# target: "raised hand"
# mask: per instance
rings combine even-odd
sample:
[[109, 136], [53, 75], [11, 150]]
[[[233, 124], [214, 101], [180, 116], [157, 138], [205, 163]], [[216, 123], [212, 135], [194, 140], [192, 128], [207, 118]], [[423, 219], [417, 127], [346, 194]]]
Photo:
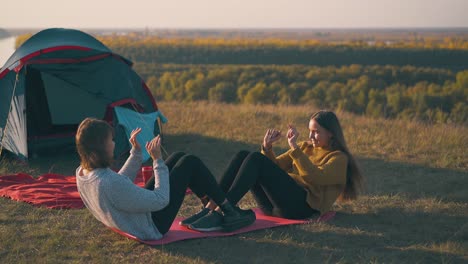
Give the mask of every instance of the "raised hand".
[[290, 148], [294, 149], [298, 147], [297, 143], [297, 139], [299, 135], [299, 133], [295, 127], [295, 126], [292, 125], [290, 123], [288, 126], [287, 139], [288, 137], [288, 143], [290, 147]]
[[272, 146], [272, 144], [281, 138], [281, 131], [274, 129], [268, 129], [264, 137], [263, 143], [263, 147], [266, 149], [270, 149]]
[[151, 141], [146, 143], [146, 149], [150, 155], [153, 160], [157, 160], [157, 159], [161, 158], [161, 139], [159, 134], [158, 136], [154, 137]]
[[132, 131], [129, 140], [133, 148], [134, 148], [139, 151], [141, 151], [141, 147], [136, 138], [139, 133], [141, 132], [141, 128], [137, 128], [133, 130]]

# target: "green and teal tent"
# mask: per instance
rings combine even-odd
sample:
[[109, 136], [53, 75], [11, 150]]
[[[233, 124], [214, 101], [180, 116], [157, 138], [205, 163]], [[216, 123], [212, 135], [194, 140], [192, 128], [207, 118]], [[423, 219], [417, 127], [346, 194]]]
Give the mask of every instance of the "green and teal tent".
[[118, 155], [128, 150], [129, 146], [126, 136], [127, 128], [119, 123], [115, 108], [120, 107], [140, 114], [126, 119], [133, 120], [151, 113], [155, 117], [154, 124], [148, 124], [145, 129], [152, 129], [154, 134], [161, 133], [160, 123], [165, 119], [160, 113], [153, 97], [145, 83], [132, 68], [132, 62], [113, 52], [102, 43], [90, 35], [78, 30], [58, 28], [51, 28], [36, 33], [16, 50], [0, 70], [0, 148], [24, 159], [28, 159], [28, 154], [44, 148], [50, 151], [65, 144], [73, 144], [75, 132], [79, 123], [86, 117], [93, 117], [106, 120], [116, 127], [116, 154]]

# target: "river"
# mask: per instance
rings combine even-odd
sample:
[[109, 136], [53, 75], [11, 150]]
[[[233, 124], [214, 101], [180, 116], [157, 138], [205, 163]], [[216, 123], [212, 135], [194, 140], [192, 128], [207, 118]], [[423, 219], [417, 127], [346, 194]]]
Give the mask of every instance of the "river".
[[7, 37], [9, 38], [4, 38], [0, 39], [0, 68], [2, 68], [8, 59], [14, 52], [15, 51], [14, 46], [16, 37]]

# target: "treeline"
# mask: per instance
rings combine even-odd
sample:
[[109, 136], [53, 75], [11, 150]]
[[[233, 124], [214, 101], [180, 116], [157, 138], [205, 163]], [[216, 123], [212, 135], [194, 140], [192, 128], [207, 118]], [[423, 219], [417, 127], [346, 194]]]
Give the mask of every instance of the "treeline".
[[216, 102], [260, 104], [311, 104], [317, 107], [342, 110], [374, 117], [412, 119], [433, 122], [466, 124], [468, 120], [468, 71], [453, 72], [445, 69], [421, 68], [410, 66], [401, 67], [393, 66], [370, 66], [354, 65], [338, 67], [294, 66], [274, 66], [250, 65], [246, 66], [228, 65], [168, 65], [137, 63], [134, 69], [145, 78], [154, 96], [159, 100], [191, 101], [204, 100]]
[[[462, 38], [448, 38], [434, 42], [429, 41], [375, 42], [352, 41], [336, 43], [313, 40], [247, 39], [223, 39], [209, 38], [187, 39], [166, 39], [138, 34], [103, 36], [97, 37], [114, 52], [134, 61], [136, 70], [147, 82], [157, 100], [197, 101], [204, 100], [232, 103], [277, 104], [313, 104], [318, 107], [337, 109], [377, 117], [413, 119], [435, 122], [467, 124], [468, 120], [468, 42]], [[17, 46], [26, 40], [29, 36], [25, 35], [17, 38]]]
[[[229, 39], [215, 38], [173, 39], [137, 34], [102, 36], [96, 37], [113, 51], [135, 62], [170, 64], [218, 64], [259, 65], [292, 65], [339, 66], [355, 64], [362, 65], [396, 65], [400, 66], [409, 65], [420, 67], [444, 68], [458, 71], [468, 69], [468, 42], [463, 38], [450, 37], [439, 40], [421, 40], [394, 42], [376, 41], [358, 41], [326, 42], [312, 39], [308, 40], [260, 39]], [[17, 47], [32, 35], [26, 34], [18, 37], [16, 41]]]
[[376, 42], [371, 44], [361, 41], [339, 43], [321, 42], [317, 40], [244, 39], [215, 39], [211, 38], [193, 39], [162, 39], [152, 36], [148, 37], [136, 36], [110, 36], [98, 38], [115, 52], [126, 57], [135, 62], [187, 64], [262, 64], [291, 65], [295, 64], [325, 66], [338, 66], [354, 64], [365, 65], [412, 65], [420, 67], [448, 68], [454, 70], [462, 70], [467, 68], [468, 62], [468, 42], [463, 39], [452, 38], [450, 42], [434, 43], [405, 42], [388, 44], [384, 42]]

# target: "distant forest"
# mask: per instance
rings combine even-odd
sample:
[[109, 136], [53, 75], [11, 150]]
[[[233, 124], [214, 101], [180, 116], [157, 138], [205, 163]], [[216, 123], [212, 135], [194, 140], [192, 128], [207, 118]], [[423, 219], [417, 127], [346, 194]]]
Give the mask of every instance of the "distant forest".
[[156, 37], [118, 36], [110, 36], [98, 38], [115, 52], [136, 62], [157, 63], [163, 64], [167, 63], [184, 64], [238, 64], [242, 65], [261, 64], [290, 65], [297, 64], [323, 66], [338, 66], [354, 64], [365, 65], [411, 65], [421, 67], [448, 68], [456, 71], [466, 69], [468, 62], [468, 41], [456, 38], [449, 38], [439, 42], [432, 40], [401, 42], [379, 42], [350, 41], [337, 43], [323, 42], [315, 40], [294, 40], [264, 39], [260, 40], [250, 39], [232, 39], [228, 40], [207, 38], [201, 39], [163, 39]]
[[188, 101], [207, 100], [216, 102], [262, 104], [311, 104], [317, 107], [342, 110], [374, 117], [412, 119], [430, 122], [453, 123], [468, 123], [468, 71], [454, 72], [446, 69], [426, 68], [410, 66], [371, 66], [353, 65], [336, 67], [332, 66], [323, 67], [299, 65], [195, 65], [136, 63], [135, 68], [146, 80], [152, 92], [158, 100], [167, 100]]
[[[168, 100], [189, 101], [204, 100], [231, 103], [266, 104], [311, 104], [317, 107], [342, 110], [374, 117], [410, 119], [431, 122], [468, 124], [468, 41], [465, 37], [425, 38], [408, 38], [401, 41], [377, 41], [349, 40], [336, 42], [311, 39], [306, 40], [235, 38], [161, 38], [157, 36], [149, 36], [145, 34], [98, 36], [101, 41], [115, 52], [133, 61], [136, 70], [146, 81], [157, 100]], [[17, 43], [21, 43], [28, 36], [21, 36]]]

